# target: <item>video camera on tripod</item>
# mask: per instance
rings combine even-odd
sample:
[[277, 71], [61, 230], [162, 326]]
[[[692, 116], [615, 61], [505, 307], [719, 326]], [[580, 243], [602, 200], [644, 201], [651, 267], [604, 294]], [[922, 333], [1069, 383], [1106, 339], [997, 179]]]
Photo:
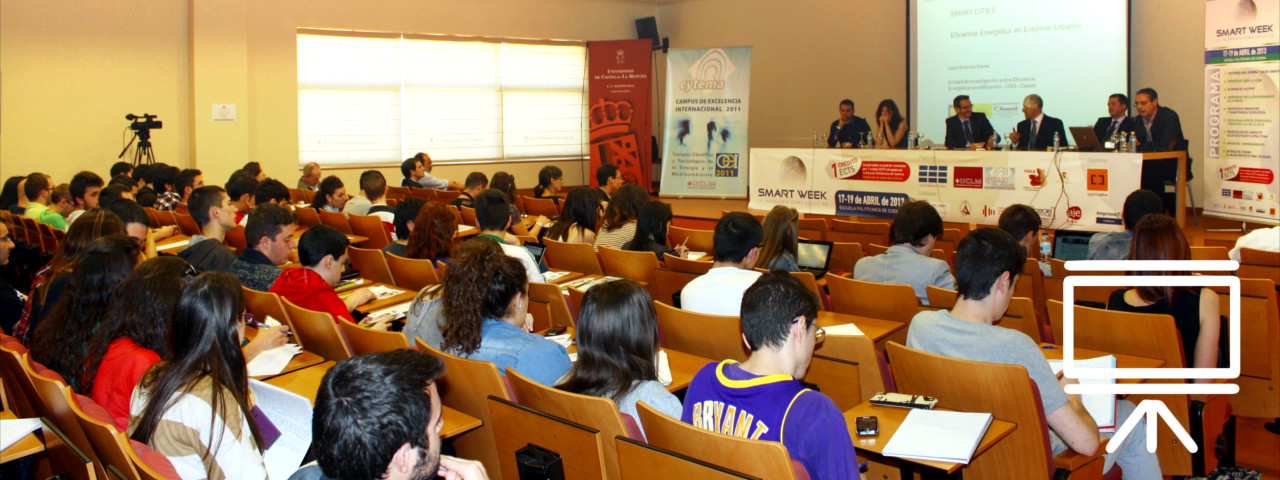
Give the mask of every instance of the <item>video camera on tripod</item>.
[[162, 129], [162, 121], [154, 120], [159, 116], [145, 113], [141, 116], [129, 113], [125, 115], [126, 120], [132, 121], [130, 127], [134, 132], [134, 136], [117, 157], [122, 158], [128, 151], [134, 140], [138, 140], [133, 162], [135, 167], [143, 163], [154, 164], [155, 160], [150, 139], [150, 129]]
[[[125, 119], [134, 122], [129, 126], [132, 130], [141, 132], [141, 131], [153, 129], [162, 129], [162, 121], [155, 120], [159, 115], [148, 114], [144, 113], [141, 117], [133, 114], [126, 114]], [[142, 118], [142, 122], [138, 120]]]

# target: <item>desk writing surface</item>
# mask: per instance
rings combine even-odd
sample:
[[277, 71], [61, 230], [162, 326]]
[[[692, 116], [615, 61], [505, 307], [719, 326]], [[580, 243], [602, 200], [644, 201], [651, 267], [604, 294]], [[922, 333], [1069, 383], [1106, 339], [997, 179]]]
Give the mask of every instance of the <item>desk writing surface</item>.
[[[250, 378], [258, 380], [263, 380], [277, 376], [282, 375], [309, 367], [317, 365], [324, 362], [323, 358], [316, 354], [303, 350], [299, 354], [295, 355], [280, 373], [274, 375], [256, 376]], [[257, 337], [258, 328], [251, 326], [245, 326], [245, 338], [251, 340]]]
[[355, 291], [361, 288], [367, 288], [377, 286], [401, 290], [401, 293], [385, 299], [376, 300], [356, 307], [355, 311], [365, 314], [388, 307], [412, 301], [418, 292], [387, 284], [369, 281], [366, 279], [361, 285], [343, 290], [337, 293], [339, 297], [345, 299]]
[[[905, 419], [910, 409], [874, 405], [868, 402], [864, 402], [843, 413], [855, 448], [860, 451], [867, 452], [880, 456], [884, 448]], [[975, 459], [1018, 428], [1016, 424], [998, 419], [993, 419], [973, 455]], [[949, 473], [953, 473], [966, 465], [959, 463], [894, 457], [895, 459], [933, 468]], [[857, 436], [856, 419], [861, 416], [874, 416], [878, 417], [879, 436]]]
[[896, 332], [903, 329], [905, 325], [899, 322], [826, 311], [820, 311], [815, 322], [821, 327], [827, 327], [852, 323], [856, 325], [862, 332], [874, 342], [880, 342]]
[[[29, 433], [13, 444], [6, 448], [0, 451], [0, 464], [32, 455], [44, 451], [45, 447], [44, 443], [36, 433], [40, 431], [38, 427], [35, 432]], [[0, 411], [0, 420], [11, 420], [19, 418], [10, 410]]]

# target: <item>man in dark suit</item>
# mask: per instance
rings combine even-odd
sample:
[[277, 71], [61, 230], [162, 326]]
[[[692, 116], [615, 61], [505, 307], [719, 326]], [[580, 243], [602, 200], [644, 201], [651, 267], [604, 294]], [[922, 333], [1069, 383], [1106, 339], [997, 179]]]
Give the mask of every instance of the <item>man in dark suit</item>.
[[840, 102], [839, 107], [840, 118], [834, 121], [831, 125], [827, 143], [830, 148], [847, 148], [860, 146], [863, 142], [863, 135], [871, 131], [868, 122], [863, 118], [854, 115], [855, 107], [853, 102], [847, 98]]
[[1128, 116], [1128, 97], [1120, 92], [1110, 95], [1107, 105], [1109, 116], [1099, 118], [1094, 127], [1094, 132], [1100, 143], [1105, 144], [1110, 141], [1115, 132], [1134, 132], [1136, 128], [1134, 120]]
[[994, 138], [993, 140], [994, 129], [983, 113], [974, 113], [972, 103], [967, 95], [958, 95], [953, 101], [953, 105], [956, 115], [947, 118], [945, 122], [946, 128], [945, 144], [947, 148], [959, 149], [983, 147], [989, 149], [993, 148]]
[[[1178, 114], [1170, 108], [1159, 106], [1157, 91], [1151, 88], [1143, 88], [1135, 94], [1134, 103], [1139, 115], [1135, 119], [1138, 150], [1142, 152], [1152, 152], [1176, 150], [1186, 150], [1186, 140], [1183, 135]], [[1160, 193], [1168, 211], [1176, 215], [1176, 194], [1174, 190], [1177, 180], [1177, 159], [1163, 159], [1143, 162], [1143, 167], [1141, 184], [1142, 188]], [[1183, 181], [1189, 181], [1192, 177], [1191, 159], [1189, 156], [1187, 162], [1188, 176]]]
[[1017, 150], [1041, 150], [1053, 146], [1053, 137], [1056, 132], [1059, 139], [1059, 146], [1065, 147], [1069, 143], [1061, 120], [1044, 114], [1042, 110], [1043, 104], [1041, 97], [1036, 94], [1031, 94], [1024, 98], [1022, 110], [1026, 119], [1016, 125], [1016, 131], [1010, 134], [1010, 141], [1017, 143]]

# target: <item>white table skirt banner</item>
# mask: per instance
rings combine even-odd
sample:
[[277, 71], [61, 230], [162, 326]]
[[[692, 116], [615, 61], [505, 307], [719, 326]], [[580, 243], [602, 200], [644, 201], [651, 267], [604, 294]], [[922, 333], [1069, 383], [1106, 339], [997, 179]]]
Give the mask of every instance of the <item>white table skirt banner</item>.
[[910, 199], [926, 200], [937, 208], [944, 221], [996, 225], [1003, 209], [1014, 204], [1028, 204], [1040, 214], [1044, 228], [1092, 231], [1123, 231], [1121, 216], [1126, 195], [1140, 188], [1141, 154], [1093, 152], [1037, 152], [780, 148], [754, 148], [750, 150], [749, 209], [768, 210], [778, 205], [790, 206], [803, 213], [885, 218], [892, 218], [900, 205]]

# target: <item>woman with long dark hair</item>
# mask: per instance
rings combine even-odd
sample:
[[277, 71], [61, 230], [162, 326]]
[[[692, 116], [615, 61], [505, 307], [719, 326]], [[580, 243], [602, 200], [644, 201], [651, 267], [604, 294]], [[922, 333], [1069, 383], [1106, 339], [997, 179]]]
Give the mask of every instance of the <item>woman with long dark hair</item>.
[[606, 246], [616, 248], [622, 248], [634, 238], [640, 210], [650, 199], [648, 193], [641, 186], [634, 184], [626, 184], [614, 193], [605, 211], [605, 217], [601, 230], [597, 236], [595, 246]]
[[528, 314], [527, 275], [520, 261], [505, 254], [495, 241], [485, 236], [466, 242], [458, 251], [446, 273], [441, 298], [443, 318], [448, 321], [438, 325], [442, 334], [441, 349], [449, 353], [467, 358], [493, 362], [501, 372], [508, 367], [542, 384], [552, 385], [572, 367], [564, 347], [541, 336], [530, 333], [532, 319]]
[[556, 194], [563, 189], [563, 173], [561, 169], [555, 166], [549, 165], [543, 167], [538, 174], [538, 184], [533, 188], [534, 198], [541, 198], [552, 199], [558, 206], [562, 198]]
[[605, 397], [614, 401], [620, 411], [638, 420], [635, 405], [640, 400], [674, 418], [678, 418], [682, 410], [681, 402], [659, 382], [655, 358], [659, 351], [656, 315], [650, 297], [646, 290], [635, 281], [624, 279], [598, 285], [587, 292], [582, 304], [577, 324], [578, 359], [571, 372], [557, 387], [562, 390], [587, 395]]
[[173, 358], [155, 365], [145, 374], [134, 391], [131, 403], [130, 438], [149, 446], [167, 457], [184, 477], [231, 478], [267, 478], [261, 452], [262, 436], [250, 408], [246, 363], [240, 347], [244, 334], [244, 298], [239, 282], [229, 273], [215, 271], [201, 274], [185, 287], [175, 310], [172, 327]]
[[122, 235], [114, 235], [97, 239], [87, 247], [84, 258], [67, 277], [66, 293], [36, 328], [32, 336], [31, 357], [60, 374], [75, 391], [85, 393], [92, 382], [92, 377], [86, 377], [87, 345], [110, 310], [111, 299], [118, 293], [117, 288], [135, 266], [140, 248], [136, 241]]
[[890, 99], [881, 101], [877, 108], [876, 125], [873, 135], [875, 139], [875, 145], [879, 148], [907, 148], [907, 135], [908, 125], [894, 101]]
[[173, 312], [184, 287], [195, 273], [194, 268], [181, 258], [174, 256], [163, 256], [150, 259], [137, 266], [121, 283], [110, 309], [88, 345], [88, 356], [84, 390], [89, 392], [89, 396], [111, 414], [120, 430], [125, 431], [128, 425], [130, 400], [134, 389], [148, 368], [162, 360], [171, 357], [170, 334]]
[[756, 268], [764, 268], [768, 270], [783, 270], [791, 272], [800, 271], [797, 263], [798, 245], [798, 225], [799, 213], [793, 208], [780, 205], [774, 207], [766, 216], [763, 223], [763, 245], [757, 257]]
[[317, 191], [314, 196], [311, 203], [311, 208], [333, 212], [341, 212], [349, 197], [345, 189], [343, 182], [337, 176], [331, 175], [322, 180]]
[[28, 201], [22, 190], [27, 176], [12, 176], [6, 180], [2, 190], [0, 190], [0, 209], [5, 209], [16, 215], [23, 215]]
[[30, 346], [32, 333], [52, 306], [57, 304], [66, 288], [67, 275], [83, 257], [89, 246], [95, 239], [106, 236], [119, 235], [126, 235], [125, 226], [116, 215], [104, 209], [96, 208], [87, 211], [71, 225], [49, 264], [37, 272], [36, 278], [26, 302], [22, 316], [14, 327], [14, 336], [18, 338], [26, 345]]
[[564, 207], [560, 216], [547, 232], [546, 237], [558, 241], [572, 243], [594, 243], [596, 236], [596, 231], [600, 216], [603, 212], [603, 195], [599, 190], [585, 187], [580, 187], [570, 191], [565, 199]]
[[409, 258], [448, 262], [449, 256], [458, 227], [457, 217], [446, 205], [436, 202], [430, 202], [420, 209], [414, 223], [414, 227], [409, 236], [406, 247], [406, 257]]
[[[1181, 336], [1184, 365], [1188, 368], [1214, 368], [1220, 366], [1218, 344], [1220, 333], [1219, 298], [1212, 289], [1201, 287], [1141, 287], [1118, 290], [1111, 294], [1107, 309], [1131, 312], [1171, 314]], [[1162, 214], [1151, 214], [1142, 218], [1134, 228], [1129, 256], [1129, 260], [1191, 260], [1190, 248], [1186, 238], [1174, 219]], [[1129, 272], [1133, 275], [1186, 275], [1190, 272]], [[1196, 379], [1197, 383], [1212, 381], [1207, 379]]]
[[674, 256], [683, 258], [688, 251], [687, 247], [683, 245], [678, 245], [673, 248], [667, 245], [668, 236], [667, 232], [673, 217], [670, 205], [656, 200], [647, 203], [641, 208], [637, 222], [635, 237], [625, 246], [625, 250], [636, 251], [649, 251], [654, 253], [660, 262], [665, 254], [670, 254]]

